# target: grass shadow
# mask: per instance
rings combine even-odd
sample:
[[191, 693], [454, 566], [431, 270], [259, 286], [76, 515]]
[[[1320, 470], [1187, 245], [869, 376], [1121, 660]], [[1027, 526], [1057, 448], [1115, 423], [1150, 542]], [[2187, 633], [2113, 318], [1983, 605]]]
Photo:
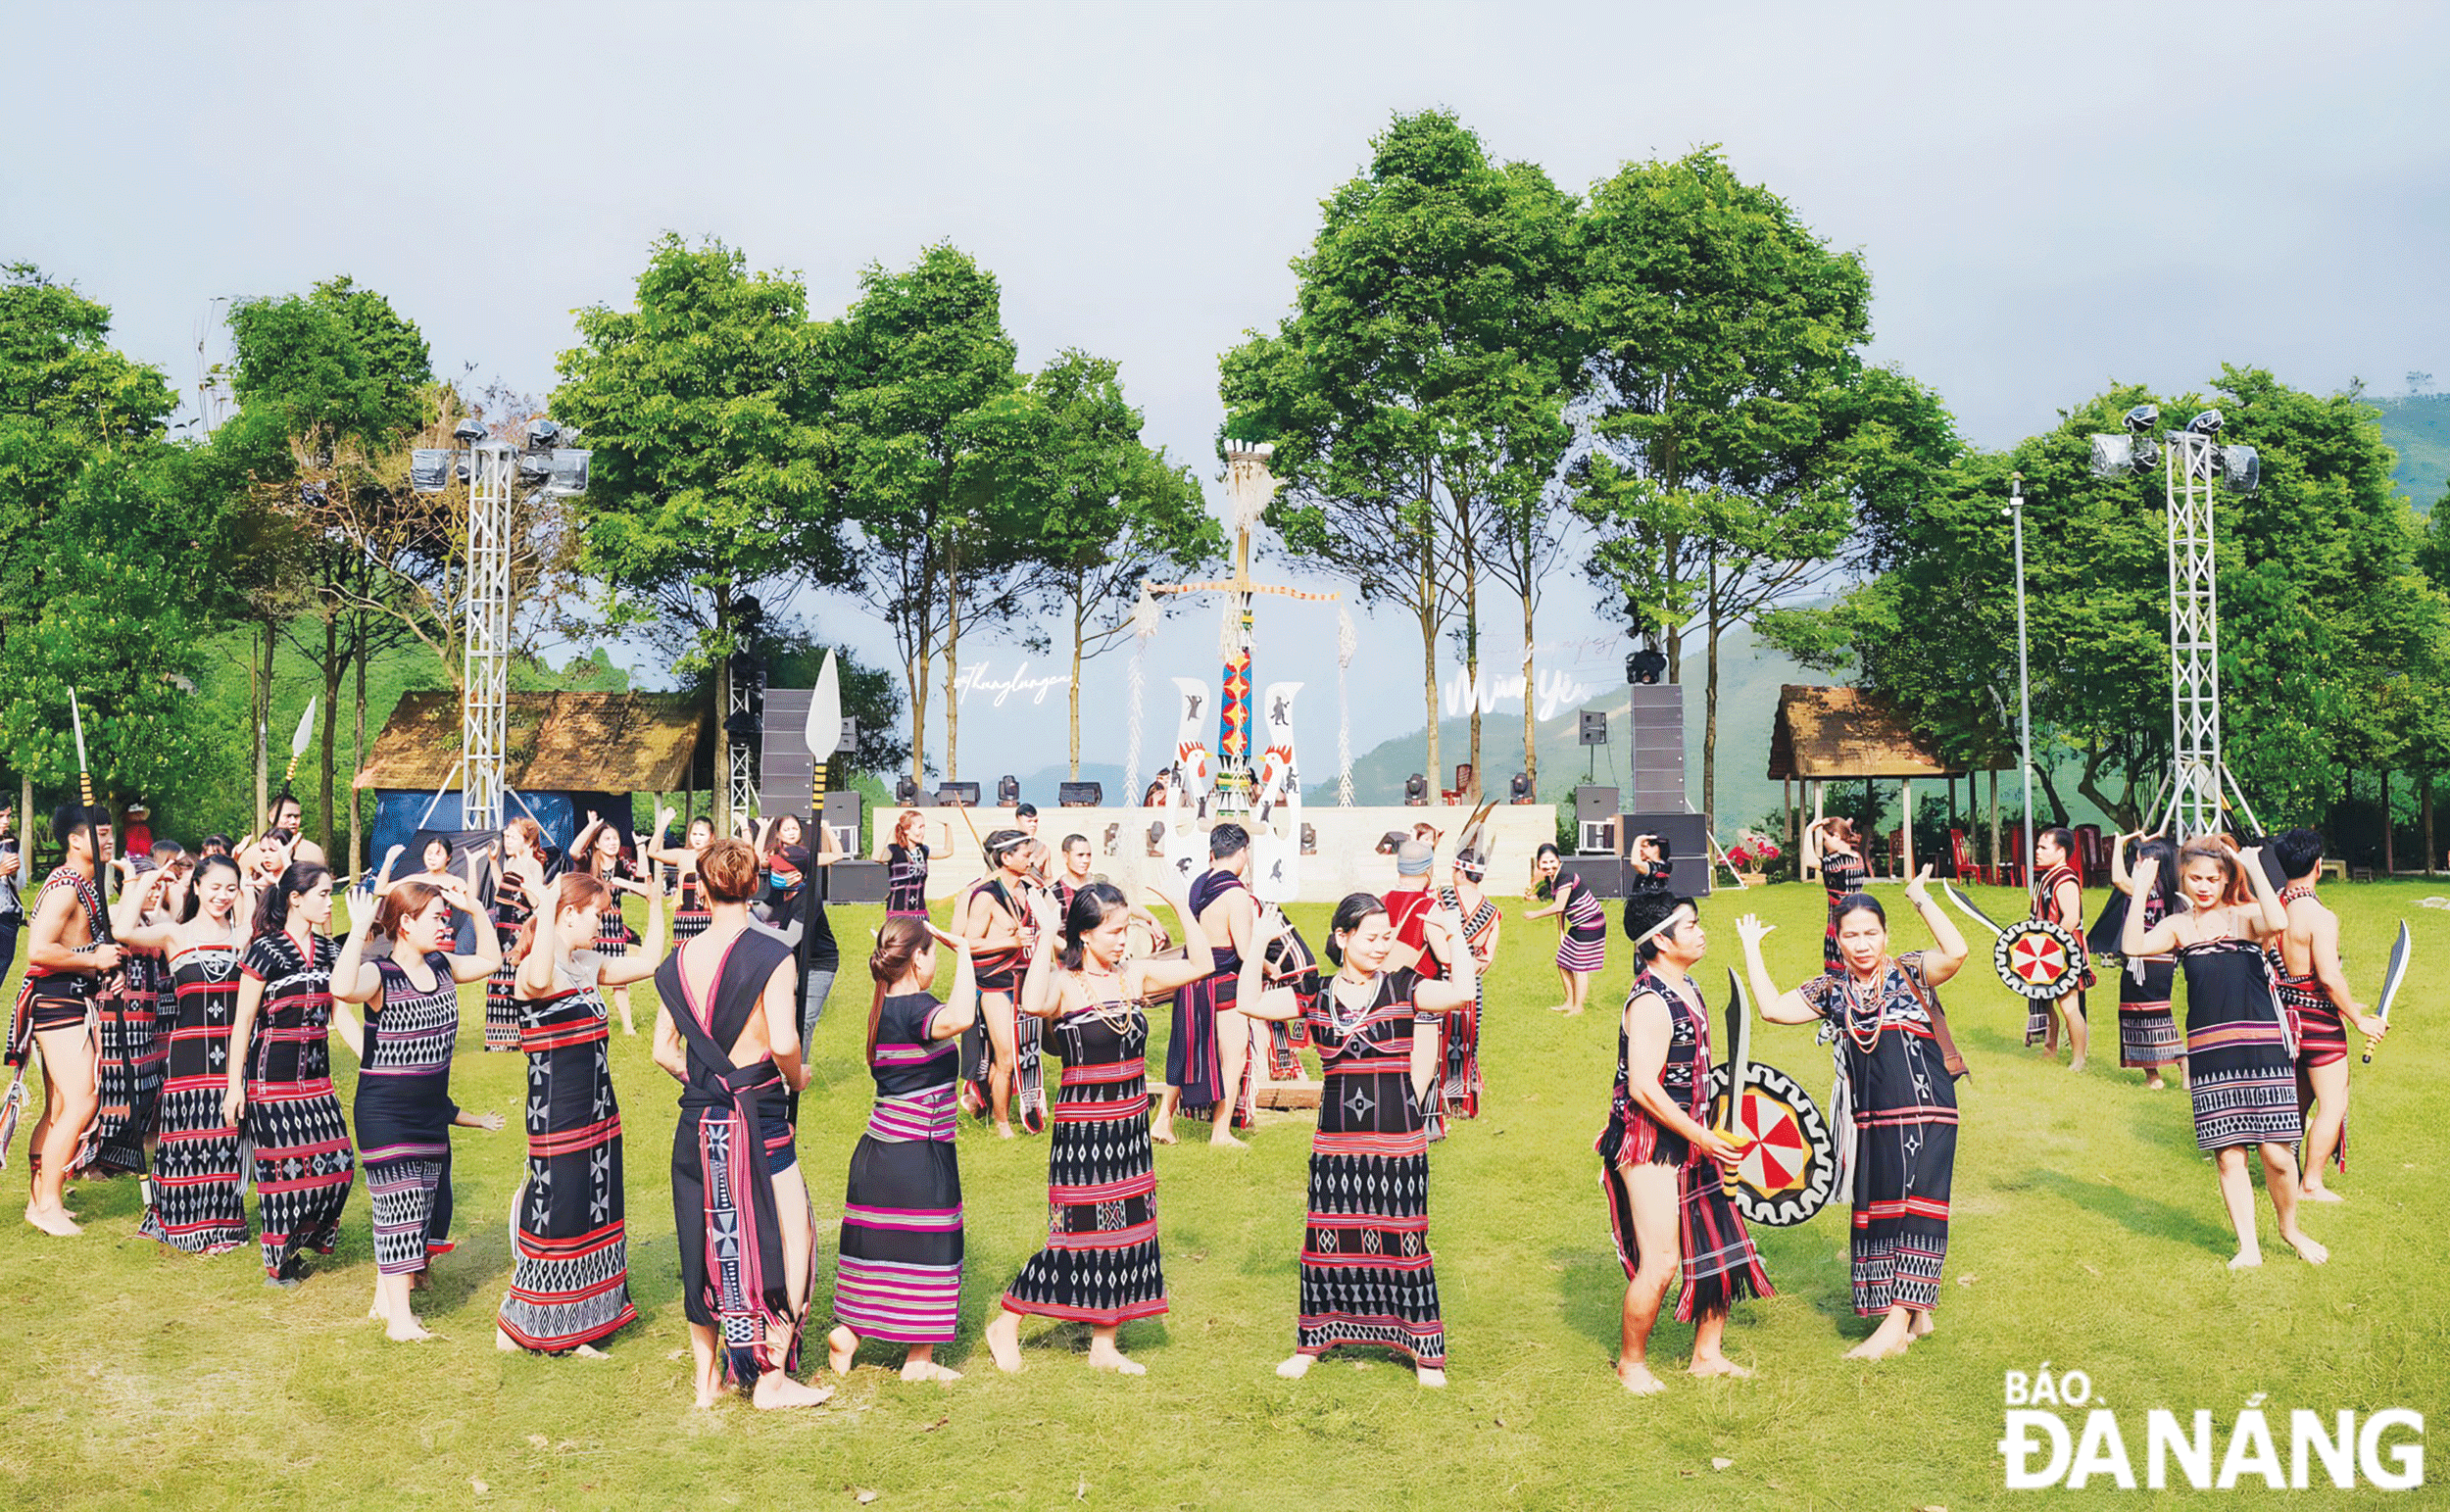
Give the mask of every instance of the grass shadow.
[[2032, 1178], [2029, 1189], [2051, 1194], [2142, 1237], [2166, 1240], [2215, 1253], [2233, 1253], [2236, 1241], [2231, 1232], [2207, 1220], [2199, 1210], [2182, 1208], [2101, 1182], [2053, 1171], [2040, 1171]]

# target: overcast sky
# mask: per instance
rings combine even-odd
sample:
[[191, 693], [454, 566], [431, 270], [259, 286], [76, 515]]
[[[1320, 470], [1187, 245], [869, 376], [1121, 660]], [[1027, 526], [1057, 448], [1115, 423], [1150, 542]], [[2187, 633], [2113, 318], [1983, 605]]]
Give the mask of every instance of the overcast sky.
[[[2417, 5], [1831, 6], [1177, 4], [991, 6], [16, 4], [7, 9], [11, 84], [0, 100], [0, 260], [33, 262], [114, 308], [120, 344], [190, 386], [215, 298], [286, 293], [341, 271], [384, 292], [431, 340], [437, 369], [545, 390], [577, 306], [628, 303], [649, 241], [666, 229], [726, 239], [760, 267], [799, 269], [817, 315], [839, 314], [861, 268], [950, 238], [996, 271], [1024, 366], [1073, 345], [1116, 359], [1156, 441], [1210, 472], [1217, 353], [1283, 315], [1321, 199], [1357, 171], [1392, 112], [1453, 108], [1499, 159], [1533, 160], [1577, 191], [1625, 163], [1721, 142], [1740, 175], [1773, 186], [1832, 244], [1862, 251], [1875, 277], [1875, 355], [1936, 386], [1973, 441], [2005, 446], [2113, 379], [2196, 385], [2226, 361], [2266, 365], [2298, 386], [2402, 392], [2410, 368], [2449, 370], [2450, 8]], [[1356, 749], [1419, 724], [1417, 638], [1400, 620], [1364, 625], [1354, 700]], [[1305, 740], [1332, 743], [1332, 616], [1311, 608], [1262, 609], [1260, 679], [1307, 678]], [[1060, 757], [1060, 693], [1038, 714], [977, 714], [969, 723]], [[1213, 617], [1165, 635], [1156, 671], [1212, 674]], [[1589, 592], [1564, 582], [1550, 601], [1558, 640], [1591, 632]], [[1093, 701], [1119, 713], [1120, 657], [1087, 679]], [[889, 648], [838, 606], [822, 616], [834, 634]], [[1118, 719], [1093, 733], [1092, 757], [1122, 757]], [[1000, 677], [1020, 658], [987, 648]]]

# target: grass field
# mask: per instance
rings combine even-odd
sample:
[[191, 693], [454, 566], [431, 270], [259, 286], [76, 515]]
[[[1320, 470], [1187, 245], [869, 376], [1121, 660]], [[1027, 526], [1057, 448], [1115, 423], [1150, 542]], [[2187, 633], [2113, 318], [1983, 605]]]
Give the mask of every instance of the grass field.
[[[2450, 1035], [2450, 915], [2417, 905], [2437, 889], [2406, 882], [2336, 889], [2352, 979], [2370, 996], [2399, 917], [2417, 930], [2417, 967], [2390, 1043], [2358, 1082], [2345, 1203], [2307, 1217], [2333, 1262], [2308, 1268], [2265, 1234], [2266, 1266], [2236, 1275], [2208, 1162], [2194, 1150], [2185, 1097], [2117, 1069], [2112, 1006], [2093, 1014], [2110, 1047], [2080, 1079], [2021, 1049], [2022, 1010], [1979, 959], [1944, 996], [1970, 1061], [1939, 1332], [1903, 1359], [1870, 1366], [1838, 1358], [1866, 1329], [1850, 1312], [1843, 1210], [1758, 1238], [1779, 1296], [1739, 1307], [1729, 1346], [1761, 1375], [1631, 1399], [1609, 1373], [1621, 1288], [1591, 1146], [1604, 1114], [1629, 953], [1620, 935], [1589, 1016], [1553, 1017], [1552, 930], [1512, 926], [1491, 984], [1485, 1115], [1433, 1149], [1432, 1230], [1448, 1331], [1450, 1387], [1429, 1393], [1385, 1358], [1335, 1356], [1299, 1384], [1270, 1372], [1292, 1346], [1308, 1117], [1274, 1114], [1245, 1153], [1187, 1144], [1157, 1156], [1170, 1315], [1123, 1331], [1145, 1379], [1093, 1377], [1080, 1329], [1025, 1326], [1026, 1373], [997, 1374], [976, 1331], [1044, 1230], [1045, 1142], [960, 1134], [969, 1242], [961, 1341], [939, 1357], [969, 1374], [952, 1386], [903, 1385], [872, 1348], [828, 1407], [793, 1415], [692, 1408], [666, 1179], [674, 1088], [648, 1060], [652, 993], [638, 988], [640, 1037], [615, 1043], [624, 1116], [633, 1292], [644, 1316], [600, 1362], [498, 1354], [491, 1320], [511, 1267], [504, 1216], [521, 1168], [519, 1058], [463, 1050], [454, 1075], [458, 1101], [512, 1117], [506, 1134], [455, 1133], [460, 1242], [421, 1305], [440, 1341], [393, 1346], [365, 1316], [372, 1277], [364, 1191], [353, 1195], [341, 1251], [294, 1293], [268, 1292], [251, 1253], [204, 1260], [139, 1239], [134, 1182], [84, 1183], [81, 1241], [0, 1227], [0, 1486], [18, 1506], [428, 1504], [560, 1507], [722, 1505], [922, 1507], [1977, 1507], [2036, 1501], [2001, 1488], [2002, 1373], [2082, 1368], [2113, 1408], [2209, 1409], [2222, 1427], [2258, 1391], [2271, 1409], [2409, 1406], [2435, 1418], [2450, 1393], [2450, 1222], [2437, 1088]], [[819, 1205], [825, 1319], [834, 1244], [828, 1215], [869, 1100], [859, 1050], [865, 974], [852, 961], [817, 1038], [800, 1146]], [[1782, 984], [1818, 967], [1819, 890], [1788, 885], [1708, 902], [1713, 999], [1736, 952], [1733, 916], [1752, 906], [1781, 925], [1768, 947]], [[1762, 1028], [1758, 1050], [1822, 1095], [1830, 1059], [1805, 1029]], [[1680, 1359], [1690, 1330], [1665, 1322], [1653, 1357]], [[844, 941], [863, 940], [874, 910], [837, 910]], [[2297, 1493], [2290, 1505], [2332, 1505], [2370, 1491]], [[2115, 1493], [2057, 1491], [2041, 1503], [2080, 1506]], [[478, 1043], [482, 1003], [470, 996], [463, 1048]], [[1296, 920], [1318, 941], [1325, 909], [1301, 907]]]

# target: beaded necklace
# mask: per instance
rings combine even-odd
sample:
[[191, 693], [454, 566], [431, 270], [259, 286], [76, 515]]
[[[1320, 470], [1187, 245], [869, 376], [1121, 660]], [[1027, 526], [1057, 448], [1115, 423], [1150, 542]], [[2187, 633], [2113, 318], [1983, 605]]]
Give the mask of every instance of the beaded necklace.
[[[1094, 1016], [1118, 1035], [1126, 1034], [1130, 1029], [1134, 1015], [1133, 1010], [1139, 1000], [1127, 999], [1120, 996], [1120, 973], [1102, 971], [1092, 972], [1084, 961], [1084, 967], [1072, 974], [1081, 985], [1085, 1000], [1092, 997], [1089, 984], [1093, 975], [1115, 984], [1117, 996], [1110, 1000], [1100, 999], [1090, 1001], [1082, 1011]], [[1120, 1011], [1108, 1012], [1108, 1002]]]
[[1380, 974], [1375, 971], [1355, 984], [1367, 990], [1367, 996], [1357, 1017], [1347, 1018], [1343, 990], [1349, 980], [1340, 971], [1331, 981], [1328, 993], [1328, 1029], [1340, 1042], [1347, 1043], [1365, 1028], [1376, 1011]]
[[[1867, 1055], [1875, 1050], [1885, 1027], [1885, 1012], [1881, 1000], [1875, 996], [1869, 1014], [1870, 1033], [1867, 1039], [1858, 1025], [1859, 996], [1855, 978], [1850, 971], [1841, 978], [1844, 1003], [1840, 1026], [1850, 1043]], [[1884, 959], [1882, 973], [1872, 986], [1876, 994], [1886, 987], [1886, 963]]]

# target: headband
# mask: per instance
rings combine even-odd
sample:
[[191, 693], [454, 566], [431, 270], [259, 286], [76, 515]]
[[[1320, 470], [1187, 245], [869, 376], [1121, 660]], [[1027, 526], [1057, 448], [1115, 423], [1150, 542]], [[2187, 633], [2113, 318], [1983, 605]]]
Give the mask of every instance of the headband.
[[1697, 915], [1690, 913], [1684, 903], [1678, 903], [1665, 918], [1636, 939], [1635, 944], [1637, 948], [1672, 930], [1675, 926], [1689, 918], [1697, 919]]

